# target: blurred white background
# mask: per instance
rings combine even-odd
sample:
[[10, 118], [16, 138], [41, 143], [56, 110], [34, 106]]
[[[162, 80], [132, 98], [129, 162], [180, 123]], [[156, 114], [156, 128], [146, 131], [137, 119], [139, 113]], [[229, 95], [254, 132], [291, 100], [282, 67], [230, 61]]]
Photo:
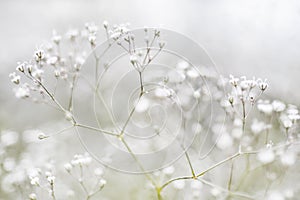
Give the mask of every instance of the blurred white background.
[[[31, 58], [33, 50], [42, 43], [50, 39], [53, 28], [62, 34], [70, 28], [81, 28], [85, 22], [93, 21], [99, 23], [107, 19], [111, 24], [129, 22], [133, 28], [148, 26], [161, 26], [185, 34], [204, 46], [216, 63], [220, 72], [226, 76], [229, 74], [254, 76], [268, 79], [270, 87], [268, 94], [273, 96], [284, 97], [286, 101], [299, 105], [300, 93], [298, 89], [300, 82], [300, 1], [292, 0], [288, 1], [272, 0], [249, 0], [245, 1], [233, 0], [224, 1], [220, 0], [189, 0], [185, 1], [173, 0], [153, 0], [149, 1], [127, 0], [118, 1], [114, 0], [107, 1], [99, 0], [63, 0], [41, 1], [35, 0], [25, 1], [7, 0], [0, 2], [0, 22], [1, 26], [0, 49], [0, 76], [1, 80], [0, 89], [0, 101], [1, 105], [0, 114], [0, 123], [3, 127], [24, 126], [22, 118], [26, 115], [21, 107], [28, 104], [17, 103], [11, 91], [12, 86], [8, 78], [8, 72], [15, 70], [16, 62]], [[15, 120], [9, 120], [13, 116]], [[27, 111], [26, 116], [30, 117]], [[37, 118], [36, 123], [40, 123]]]

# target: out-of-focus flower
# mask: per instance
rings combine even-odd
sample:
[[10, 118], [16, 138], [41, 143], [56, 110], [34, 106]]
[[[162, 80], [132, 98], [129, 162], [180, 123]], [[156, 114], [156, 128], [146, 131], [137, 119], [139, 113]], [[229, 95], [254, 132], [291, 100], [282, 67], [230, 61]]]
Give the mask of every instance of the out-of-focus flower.
[[36, 200], [37, 199], [37, 195], [35, 193], [31, 193], [30, 195], [29, 193], [29, 199], [32, 200]]
[[34, 186], [39, 186], [40, 182], [39, 177], [35, 176], [36, 177], [30, 177], [31, 181], [30, 179], [30, 184]]
[[258, 110], [267, 115], [268, 115], [272, 114], [273, 110], [273, 107], [268, 100], [262, 101], [261, 99], [259, 102], [258, 100], [257, 108]]
[[16, 83], [14, 84], [19, 84], [20, 82], [20, 78], [21, 78], [18, 74], [17, 76], [15, 72], [13, 72], [9, 74], [9, 76], [11, 80], [11, 82]]
[[275, 99], [272, 103], [273, 109], [275, 112], [280, 112], [284, 111], [286, 106], [285, 105], [285, 104], [280, 101], [276, 100]]
[[172, 175], [175, 171], [175, 170], [174, 166], [171, 166], [164, 168], [162, 172], [167, 175]]
[[239, 80], [239, 78], [237, 78], [232, 75], [230, 75], [229, 83], [230, 83], [235, 87], [237, 87]]
[[22, 99], [30, 97], [30, 91], [29, 86], [28, 84], [24, 84], [19, 87], [14, 89], [15, 95], [17, 98], [24, 98]]
[[265, 91], [266, 90], [268, 86], [267, 81], [267, 80], [266, 78], [263, 82], [260, 78], [258, 81], [259, 89], [260, 87], [261, 91]]
[[257, 154], [257, 158], [261, 163], [266, 164], [273, 162], [275, 160], [275, 156], [274, 151], [270, 148], [266, 148], [264, 149]]

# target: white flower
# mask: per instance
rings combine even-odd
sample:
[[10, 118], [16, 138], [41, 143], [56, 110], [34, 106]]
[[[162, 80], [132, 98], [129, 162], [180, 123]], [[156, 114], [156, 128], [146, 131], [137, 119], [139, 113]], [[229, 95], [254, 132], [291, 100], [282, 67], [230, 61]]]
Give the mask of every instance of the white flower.
[[57, 56], [53, 56], [49, 58], [48, 57], [47, 64], [54, 65], [56, 64], [58, 60]]
[[94, 35], [89, 35], [88, 40], [90, 43], [90, 44], [94, 46], [95, 44], [96, 46], [96, 36]]
[[163, 48], [165, 46], [166, 42], [165, 41], [161, 41], [160, 39], [159, 43], [158, 43], [160, 48]]
[[79, 33], [79, 31], [75, 29], [71, 30], [69, 30], [66, 35], [67, 35], [67, 39], [68, 38], [72, 41], [74, 41], [78, 35]]
[[1, 144], [4, 146], [11, 146], [17, 143], [19, 139], [19, 134], [17, 132], [11, 131], [5, 131], [1, 132]]
[[26, 67], [26, 63], [25, 62], [19, 63], [21, 62], [16, 63], [18, 64], [16, 68], [16, 70], [17, 70], [23, 73], [24, 72]]
[[234, 102], [234, 97], [233, 96], [229, 94], [228, 97], [228, 102], [231, 103], [229, 104], [233, 106]]
[[184, 188], [185, 186], [185, 181], [183, 180], [177, 180], [179, 181], [174, 181], [173, 183], [173, 187], [178, 190], [180, 190]]
[[297, 159], [297, 157], [295, 153], [296, 152], [289, 151], [287, 152], [286, 152], [281, 155], [281, 159], [280, 159], [282, 164], [286, 166], [290, 166], [294, 165]]
[[247, 90], [249, 88], [248, 81], [248, 79], [247, 81], [245, 76], [242, 76], [241, 79], [241, 81], [239, 85], [242, 91], [243, 90]]
[[138, 61], [138, 59], [136, 55], [134, 54], [130, 56], [130, 61], [134, 66]]
[[260, 133], [266, 129], [266, 124], [264, 122], [260, 122], [256, 119], [254, 119], [252, 124], [251, 127], [251, 131], [256, 135]]
[[295, 121], [300, 119], [299, 111], [296, 106], [293, 105], [289, 105], [289, 107], [286, 112], [287, 112], [287, 116], [291, 121]]
[[264, 114], [268, 115], [272, 114], [273, 110], [273, 106], [268, 102], [270, 101], [265, 100], [267, 101], [259, 101], [257, 105], [257, 107], [259, 111], [264, 113]]
[[39, 177], [35, 176], [36, 177], [30, 177], [31, 181], [30, 180], [30, 184], [35, 186], [39, 186]]
[[293, 189], [289, 188], [290, 189], [285, 189], [284, 192], [283, 191], [285, 197], [289, 199], [292, 199], [294, 197], [294, 193]]
[[283, 119], [283, 124], [284, 128], [288, 129], [292, 127], [293, 124], [291, 120], [287, 119], [285, 119], [284, 121]]
[[55, 176], [51, 175], [52, 176], [47, 176], [47, 181], [51, 184], [53, 184], [55, 180]]
[[231, 134], [233, 137], [238, 139], [242, 137], [243, 132], [241, 128], [235, 128], [232, 130], [232, 134]]
[[31, 193], [29, 196], [29, 199], [32, 200], [36, 200], [37, 199], [37, 195], [35, 193]]
[[5, 161], [4, 159], [2, 166], [3, 164], [3, 169], [7, 171], [12, 171], [16, 166], [16, 162], [14, 158], [11, 158], [7, 157], [6, 159], [5, 157]]
[[276, 100], [275, 99], [272, 103], [273, 109], [275, 112], [280, 112], [284, 111], [286, 106], [285, 105], [285, 104], [280, 101]]
[[103, 21], [103, 26], [106, 30], [108, 28], [109, 24], [107, 21]]
[[20, 78], [21, 78], [18, 74], [17, 76], [15, 72], [13, 72], [9, 74], [9, 78], [12, 80], [10, 81], [16, 84], [19, 84], [20, 82]]
[[229, 83], [230, 83], [235, 87], [237, 87], [239, 80], [239, 78], [236, 78], [232, 75], [228, 76], [230, 77]]
[[64, 166], [65, 170], [68, 172], [70, 172], [72, 169], [72, 165], [70, 163], [66, 163]]
[[94, 24], [96, 23], [87, 23], [85, 24], [87, 31], [88, 29], [89, 33], [94, 34], [98, 31], [98, 27]]
[[42, 140], [47, 138], [50, 137], [44, 134], [45, 133], [40, 133], [38, 136], [38, 139]]
[[197, 91], [194, 91], [193, 96], [195, 99], [199, 99], [201, 96], [201, 94], [199, 90], [195, 90]]
[[53, 32], [52, 41], [57, 44], [59, 44], [62, 38], [60, 35], [59, 36], [55, 30], [53, 30]]
[[268, 85], [266, 81], [268, 80], [266, 79], [263, 81], [260, 79], [258, 83], [259, 87], [261, 90], [261, 91], [265, 91], [267, 89]]
[[155, 93], [154, 91], [156, 97], [161, 98], [165, 98], [171, 96], [172, 93], [171, 90], [168, 89], [164, 87], [160, 88], [162, 87], [155, 89]]
[[247, 83], [250, 89], [254, 88], [257, 84], [257, 80], [256, 82], [255, 78], [254, 76], [252, 80], [248, 80]]
[[257, 158], [261, 163], [266, 164], [273, 162], [275, 159], [275, 155], [272, 149], [268, 148], [266, 148], [264, 149], [257, 154]]
[[164, 168], [162, 172], [166, 175], [172, 175], [175, 171], [175, 170], [174, 166], [171, 166]]
[[194, 79], [200, 76], [199, 72], [195, 69], [191, 69], [187, 71], [187, 76], [191, 78], [192, 79]]
[[45, 53], [44, 50], [40, 49], [39, 49], [35, 51], [34, 54], [35, 60], [38, 62], [42, 61], [45, 57]]
[[65, 119], [69, 121], [72, 121], [73, 120], [73, 116], [71, 112], [67, 111], [65, 113]]
[[212, 196], [213, 195], [215, 197], [219, 196], [221, 193], [221, 192], [218, 188], [214, 187], [213, 187], [210, 192]]
[[102, 176], [103, 174], [103, 169], [101, 168], [97, 168], [94, 170], [94, 174], [97, 176]]
[[141, 113], [145, 112], [149, 108], [150, 104], [149, 100], [146, 98], [141, 98], [137, 103], [135, 108], [136, 112]]
[[14, 90], [15, 96], [18, 98], [28, 98], [30, 95], [30, 89], [27, 87], [29, 87], [28, 84], [23, 84], [23, 85], [15, 89]]
[[36, 69], [32, 72], [32, 76], [38, 79], [41, 79], [43, 74], [44, 74], [44, 70], [40, 69]]
[[285, 200], [284, 196], [283, 196], [282, 192], [277, 191], [273, 191], [269, 193], [267, 197], [267, 200]]
[[185, 61], [182, 61], [178, 62], [178, 63], [176, 67], [181, 70], [184, 70], [188, 68], [189, 67], [189, 63]]
[[222, 150], [223, 150], [232, 146], [233, 144], [233, 140], [231, 136], [227, 133], [223, 133], [218, 140], [217, 145], [217, 147], [221, 149]]
[[101, 179], [99, 182], [100, 187], [102, 187], [107, 184], [107, 181], [105, 179]]
[[195, 190], [199, 190], [203, 188], [203, 183], [197, 180], [195, 180], [191, 182], [191, 188]]
[[87, 154], [81, 155], [79, 154], [74, 156], [74, 158], [71, 162], [71, 163], [73, 166], [80, 165], [89, 165], [91, 163], [92, 159], [89, 155], [90, 154], [85, 153]]

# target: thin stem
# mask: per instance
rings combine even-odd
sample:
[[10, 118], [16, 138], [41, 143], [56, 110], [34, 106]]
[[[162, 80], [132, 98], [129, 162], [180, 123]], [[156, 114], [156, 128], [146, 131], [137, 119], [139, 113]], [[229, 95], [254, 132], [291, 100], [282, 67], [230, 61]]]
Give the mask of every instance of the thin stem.
[[142, 76], [142, 72], [139, 72], [139, 76], [140, 86], [140, 96], [144, 93], [144, 89]]
[[120, 141], [122, 142], [128, 151], [137, 163], [140, 168], [144, 173], [148, 180], [155, 186], [157, 185], [153, 179], [151, 177], [146, 171], [143, 166], [134, 153], [129, 146], [126, 141], [125, 141], [123, 136], [119, 136]]
[[192, 174], [193, 178], [196, 178], [195, 172], [193, 168], [192, 164], [187, 151], [186, 150], [185, 155], [187, 160]]
[[229, 191], [226, 189], [220, 186], [214, 184], [206, 180], [200, 178], [199, 181], [200, 181], [205, 184], [211, 187], [216, 188], [217, 188], [222, 191], [227, 193], [232, 196], [237, 196], [253, 200], [256, 200], [257, 198], [250, 196], [247, 194], [246, 194], [239, 192], [235, 192]]
[[77, 73], [75, 73], [72, 80], [71, 87], [71, 92], [70, 96], [69, 101], [68, 111], [72, 111], [73, 109], [73, 97], [74, 89], [77, 77]]
[[246, 117], [246, 112], [245, 103], [244, 99], [240, 100], [242, 101], [242, 124], [243, 122], [242, 127], [242, 133], [244, 134], [245, 133], [245, 129]]
[[210, 171], [215, 168], [223, 164], [223, 163], [227, 163], [226, 162], [235, 158], [243, 154], [246, 154], [244, 153], [239, 152], [219, 162], [205, 170], [197, 175], [196, 177], [198, 177], [202, 176], [209, 171]]
[[119, 135], [119, 136], [123, 136], [126, 128], [128, 125], [128, 124], [132, 117], [135, 111], [136, 107], [137, 106], [143, 94], [142, 91], [141, 92], [138, 98], [136, 105], [135, 105], [130, 112], [130, 113], [123, 126]]
[[66, 110], [57, 100], [46, 87], [41, 81], [37, 79], [30, 75], [29, 77], [27, 74], [27, 78], [28, 77], [33, 81], [38, 83], [44, 90], [54, 103], [60, 108], [62, 112], [66, 112]]
[[233, 176], [233, 172], [234, 164], [233, 159], [231, 163], [230, 173], [230, 177], [228, 183], [228, 189], [230, 192], [232, 183]]
[[166, 186], [175, 181], [179, 180], [190, 179], [194, 179], [195, 177], [197, 178], [204, 175], [205, 174], [210, 171], [226, 162], [235, 158], [243, 154], [246, 154], [244, 153], [239, 152], [219, 162], [200, 173], [195, 176], [196, 177], [190, 176], [180, 177], [172, 179], [166, 182], [166, 183], [161, 186], [161, 189], [165, 188]]
[[99, 132], [103, 132], [102, 133], [114, 136], [118, 136], [120, 135], [109, 131], [108, 131], [94, 127], [90, 126], [77, 123], [75, 123], [74, 126], [75, 126], [88, 129]]
[[80, 172], [79, 183], [85, 192], [88, 197], [89, 193], [83, 182], [83, 168], [81, 164], [79, 165], [80, 169]]

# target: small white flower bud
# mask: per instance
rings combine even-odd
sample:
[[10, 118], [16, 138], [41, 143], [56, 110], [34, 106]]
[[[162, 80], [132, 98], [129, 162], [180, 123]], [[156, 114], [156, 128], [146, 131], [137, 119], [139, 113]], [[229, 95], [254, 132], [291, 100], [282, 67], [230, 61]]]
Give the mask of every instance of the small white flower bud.
[[44, 134], [45, 133], [40, 133], [38, 137], [38, 139], [42, 140], [47, 138], [50, 137]]
[[58, 36], [57, 33], [54, 29], [53, 32], [52, 40], [53, 42], [58, 45], [60, 42], [62, 38], [59, 34]]
[[37, 198], [36, 194], [35, 193], [31, 193], [29, 196], [29, 199], [32, 200], [36, 200]]
[[175, 170], [174, 166], [170, 166], [168, 167], [163, 169], [163, 173], [166, 175], [172, 175], [175, 171]]
[[231, 83], [234, 87], [238, 87], [237, 86], [239, 79], [240, 78], [236, 78], [232, 75], [230, 75], [230, 78], [229, 83]]
[[200, 92], [201, 91], [197, 90], [193, 93], [194, 98], [199, 99], [201, 96]]
[[265, 81], [260, 81], [259, 86], [259, 88], [263, 91], [265, 91], [267, 89], [268, 85], [266, 81], [267, 81], [265, 78]]
[[23, 73], [25, 69], [25, 64], [23, 63], [18, 63], [18, 67], [17, 65], [16, 70], [17, 70]]
[[45, 54], [43, 50], [39, 49], [40, 50], [35, 51], [34, 56], [35, 56], [35, 60], [38, 62], [42, 61], [45, 57]]
[[144, 32], [148, 32], [148, 27], [145, 26], [144, 28]]
[[99, 183], [100, 188], [101, 187], [105, 187], [103, 186], [107, 184], [107, 182], [105, 179], [101, 179]]
[[106, 30], [108, 28], [109, 24], [107, 21], [103, 21], [103, 26]]
[[130, 62], [134, 65], [136, 62], [137, 64], [137, 56], [135, 55], [131, 55], [130, 58]]
[[96, 36], [94, 35], [90, 35], [88, 39], [91, 45], [95, 46], [96, 44]]
[[67, 111], [66, 111], [65, 115], [65, 119], [69, 121], [72, 121], [73, 120], [73, 116], [71, 112]]
[[94, 174], [97, 176], [102, 176], [103, 174], [103, 169], [101, 168], [97, 168], [94, 170]]
[[233, 105], [234, 101], [234, 100], [233, 96], [229, 95], [231, 96], [228, 96], [228, 100], [231, 105]]
[[9, 76], [11, 78], [11, 82], [12, 82], [18, 85], [20, 82], [20, 77], [18, 74], [17, 76], [15, 72], [12, 73], [10, 73]]
[[36, 177], [31, 177], [31, 179], [30, 184], [34, 186], [39, 186], [39, 177], [35, 176]]
[[30, 75], [32, 72], [32, 65], [27, 65], [27, 70]]
[[55, 180], [55, 176], [51, 175], [53, 176], [49, 176], [48, 175], [47, 180], [50, 184], [53, 184]]
[[71, 164], [70, 163], [66, 163], [64, 166], [65, 170], [68, 172], [70, 172], [72, 169], [73, 168]]
[[60, 71], [59, 70], [56, 70], [54, 71], [54, 75], [57, 79], [60, 75]]
[[160, 48], [163, 48], [165, 46], [165, 42], [163, 41], [159, 41], [159, 43], [158, 43]]
[[287, 119], [283, 121], [283, 124], [284, 128], [288, 129], [292, 127], [293, 124], [291, 120], [290, 120]]

